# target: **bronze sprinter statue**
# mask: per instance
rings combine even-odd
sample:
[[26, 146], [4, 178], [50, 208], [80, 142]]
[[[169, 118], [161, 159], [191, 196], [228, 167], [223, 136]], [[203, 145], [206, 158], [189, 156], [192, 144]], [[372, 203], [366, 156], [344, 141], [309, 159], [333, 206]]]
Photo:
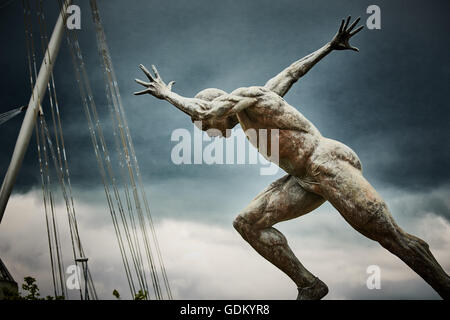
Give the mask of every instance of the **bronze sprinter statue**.
[[[379, 243], [402, 260], [418, 274], [445, 299], [450, 299], [450, 278], [435, 259], [424, 241], [403, 231], [394, 220], [385, 202], [364, 177], [362, 173], [360, 160], [353, 150], [339, 142], [322, 136], [318, 129], [299, 112], [282, 98], [296, 81], [305, 74], [320, 60], [334, 50], [359, 50], [349, 44], [349, 39], [364, 27], [355, 28], [360, 18], [349, 25], [350, 16], [340, 24], [339, 30], [331, 41], [318, 50], [295, 62], [262, 86], [239, 88], [228, 94], [220, 89], [205, 89], [192, 98], [183, 97], [171, 91], [173, 81], [166, 85], [153, 65], [154, 76], [144, 66], [140, 66], [150, 82], [135, 80], [146, 88], [135, 95], [150, 94], [159, 99], [164, 99], [191, 117], [193, 121], [201, 120], [205, 131], [214, 127], [224, 135], [239, 122], [244, 131], [248, 129], [279, 129], [279, 166], [289, 174], [267, 186], [238, 216], [232, 225], [257, 252], [290, 277], [298, 287], [298, 299], [320, 299], [328, 293], [327, 286], [304, 267], [289, 247], [286, 239], [273, 225], [279, 222], [299, 217], [312, 211], [326, 201], [330, 202], [351, 226], [365, 236]], [[270, 155], [262, 154], [270, 160]]]

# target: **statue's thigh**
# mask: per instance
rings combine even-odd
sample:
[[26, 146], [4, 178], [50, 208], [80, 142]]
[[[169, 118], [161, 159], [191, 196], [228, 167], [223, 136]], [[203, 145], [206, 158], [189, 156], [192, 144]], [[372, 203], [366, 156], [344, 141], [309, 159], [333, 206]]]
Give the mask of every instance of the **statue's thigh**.
[[300, 186], [295, 178], [289, 174], [275, 181], [255, 197], [249, 205], [240, 213], [240, 217], [244, 218], [247, 222], [259, 228], [264, 228], [269, 227], [281, 221], [289, 220], [300, 216], [310, 212], [321, 205], [325, 200], [321, 196], [307, 191]]
[[321, 174], [317, 175], [320, 185], [321, 193], [340, 213], [349, 224], [362, 234], [374, 240], [378, 240], [389, 236], [397, 230], [397, 226], [389, 211], [387, 206], [383, 199], [363, 176], [360, 170], [356, 168], [344, 161], [336, 161], [325, 174]]

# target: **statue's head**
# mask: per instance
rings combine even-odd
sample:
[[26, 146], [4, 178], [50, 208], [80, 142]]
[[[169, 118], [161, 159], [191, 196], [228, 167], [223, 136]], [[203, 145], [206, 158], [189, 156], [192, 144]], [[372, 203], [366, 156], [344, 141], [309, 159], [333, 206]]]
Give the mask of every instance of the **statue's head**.
[[219, 89], [213, 88], [209, 88], [203, 90], [198, 93], [197, 94], [194, 98], [200, 99], [202, 100], [211, 101], [223, 95], [228, 94], [224, 91]]
[[[222, 136], [227, 137], [226, 129], [230, 129], [234, 127], [238, 122], [237, 117], [233, 115], [222, 120], [202, 120], [202, 130], [207, 132], [209, 136], [219, 136], [213, 132], [215, 130], [209, 131], [206, 130], [212, 129], [216, 129], [220, 131]], [[219, 89], [213, 88], [210, 88], [200, 91], [194, 98], [203, 100], [208, 101], [212, 101], [217, 98], [223, 95], [228, 94], [224, 91]]]

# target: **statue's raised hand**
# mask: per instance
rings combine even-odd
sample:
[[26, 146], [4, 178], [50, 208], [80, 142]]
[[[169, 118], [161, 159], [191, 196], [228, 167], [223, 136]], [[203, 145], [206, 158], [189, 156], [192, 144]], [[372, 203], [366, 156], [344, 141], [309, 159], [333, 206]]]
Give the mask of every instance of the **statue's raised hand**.
[[351, 37], [360, 31], [365, 27], [360, 25], [357, 29], [353, 30], [357, 24], [361, 20], [358, 17], [349, 27], [349, 23], [351, 18], [350, 15], [346, 20], [342, 20], [340, 27], [337, 33], [334, 37], [331, 42], [332, 49], [337, 50], [350, 50], [359, 51], [359, 49], [350, 45], [349, 41]]
[[175, 81], [171, 81], [166, 85], [161, 78], [155, 66], [152, 64], [152, 68], [154, 75], [153, 77], [150, 72], [146, 68], [146, 67], [141, 64], [139, 66], [145, 74], [150, 81], [151, 82], [145, 82], [136, 78], [135, 80], [137, 83], [143, 85], [146, 89], [134, 93], [135, 95], [150, 94], [159, 99], [164, 99], [167, 95], [167, 93], [171, 92], [172, 87]]

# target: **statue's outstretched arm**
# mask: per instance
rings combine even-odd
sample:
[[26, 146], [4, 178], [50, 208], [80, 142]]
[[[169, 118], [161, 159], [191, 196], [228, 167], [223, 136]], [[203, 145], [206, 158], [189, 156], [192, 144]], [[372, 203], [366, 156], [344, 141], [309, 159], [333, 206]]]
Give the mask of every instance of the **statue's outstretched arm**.
[[171, 91], [172, 85], [176, 82], [172, 81], [166, 85], [161, 78], [155, 66], [152, 65], [154, 76], [141, 64], [140, 67], [151, 82], [145, 82], [136, 78], [136, 82], [147, 88], [133, 94], [137, 95], [150, 94], [159, 99], [165, 100], [167, 101], [194, 119], [198, 120], [215, 119], [223, 119], [245, 109], [254, 103], [257, 100], [251, 97], [246, 97], [229, 94], [224, 95], [212, 101], [207, 101], [199, 99], [183, 97]]
[[353, 30], [361, 18], [356, 19], [349, 27], [349, 23], [351, 18], [350, 15], [346, 20], [342, 20], [339, 30], [331, 41], [316, 51], [295, 62], [271, 79], [265, 84], [265, 87], [283, 97], [297, 80], [304, 75], [318, 62], [324, 57], [334, 50], [349, 50], [360, 51], [355, 47], [351, 46], [349, 43], [349, 39], [364, 28], [361, 26]]

